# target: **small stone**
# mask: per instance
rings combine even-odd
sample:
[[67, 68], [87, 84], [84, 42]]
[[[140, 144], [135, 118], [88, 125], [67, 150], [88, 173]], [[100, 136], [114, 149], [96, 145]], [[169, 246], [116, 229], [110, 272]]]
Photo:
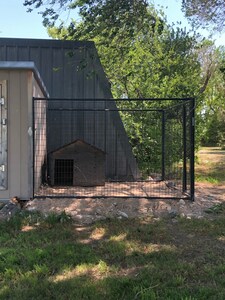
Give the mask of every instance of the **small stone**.
[[167, 204], [166, 209], [169, 213], [172, 209], [172, 207], [171, 206]]
[[80, 219], [79, 220], [83, 219], [83, 216], [78, 214], [76, 215], [76, 219]]
[[34, 207], [36, 206], [30, 207], [31, 206], [27, 207], [26, 208], [27, 211], [31, 211], [31, 212], [36, 210], [38, 208]]
[[182, 199], [180, 199], [178, 203], [180, 205], [185, 205], [186, 204], [184, 200]]
[[0, 220], [4, 220], [9, 219], [13, 216], [18, 212], [21, 210], [19, 206], [20, 205], [15, 204], [10, 202], [5, 205], [4, 206], [0, 211]]
[[99, 215], [95, 217], [96, 220], [101, 221], [101, 220], [105, 220], [108, 219], [104, 216], [101, 216]]
[[93, 223], [93, 219], [91, 218], [85, 218], [87, 219], [83, 220], [83, 224], [89, 225]]
[[188, 238], [192, 238], [196, 236], [193, 234], [188, 234], [187, 236]]
[[169, 211], [169, 215], [172, 219], [173, 218], [177, 217], [178, 214], [176, 210], [172, 209]]
[[101, 215], [102, 213], [100, 209], [96, 209], [96, 213], [94, 214], [98, 215]]
[[117, 212], [119, 216], [126, 218], [128, 218], [128, 216], [125, 212], [119, 211]]
[[72, 217], [76, 217], [78, 213], [77, 211], [70, 211], [69, 213]]
[[144, 207], [145, 208], [141, 208], [140, 211], [139, 209], [140, 213], [147, 213], [148, 212], [148, 208]]
[[167, 212], [171, 211], [172, 208], [170, 204], [169, 206], [169, 204], [164, 202], [165, 201], [159, 201], [157, 205], [155, 207], [155, 211], [158, 211], [158, 213], [163, 212]]

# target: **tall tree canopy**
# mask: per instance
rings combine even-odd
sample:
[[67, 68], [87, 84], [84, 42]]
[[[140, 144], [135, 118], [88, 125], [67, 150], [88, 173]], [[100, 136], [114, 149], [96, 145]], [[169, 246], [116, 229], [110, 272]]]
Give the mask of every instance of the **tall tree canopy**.
[[95, 23], [86, 20], [79, 23], [72, 21], [68, 27], [64, 26], [54, 27], [49, 28], [49, 32], [52, 37], [62, 39], [84, 40], [86, 39], [94, 41], [97, 47], [100, 58], [108, 78], [112, 85], [112, 90], [115, 97], [140, 97], [145, 98], [150, 97], [191, 96], [199, 93], [201, 86], [200, 66], [197, 55], [194, 50], [197, 44], [197, 37], [190, 34], [184, 30], [178, 28], [174, 29], [168, 26], [163, 16], [156, 12], [153, 6], [148, 5], [146, 8], [133, 15], [133, 10], [121, 13], [121, 8], [113, 12], [111, 16], [117, 22], [113, 24], [101, 16], [95, 19]]
[[224, 85], [225, 75], [225, 47], [215, 48], [215, 47], [211, 49], [211, 55], [214, 66], [214, 71], [208, 84], [205, 93], [205, 100], [203, 104], [202, 113], [202, 122], [204, 122], [204, 126], [202, 134], [202, 143], [208, 146], [212, 146], [218, 145], [225, 146], [225, 130], [224, 132], [225, 124], [225, 105], [224, 101], [225, 95], [225, 89]]
[[[197, 115], [200, 124], [208, 126], [208, 118], [212, 118], [213, 113], [209, 108], [223, 93], [222, 89], [216, 97], [212, 97], [212, 90], [219, 88], [215, 85], [222, 80], [222, 73], [218, 71], [217, 56], [212, 44], [207, 42], [199, 43], [199, 37], [180, 28], [174, 28], [168, 25], [164, 16], [155, 10], [153, 6], [146, 0], [40, 0], [26, 0], [25, 5], [32, 8], [44, 9], [42, 13], [44, 23], [48, 28], [49, 34], [53, 37], [59, 39], [84, 40], [94, 40], [103, 66], [111, 85], [114, 97], [142, 98], [155, 97], [175, 97], [198, 96], [198, 104]], [[191, 8], [195, 8], [195, 12], [197, 12], [198, 3], [207, 4], [207, 9], [213, 8], [213, 3], [217, 4], [221, 1], [213, 0], [209, 7], [207, 1], [193, 0], [189, 1], [183, 0], [183, 6], [191, 16]], [[68, 22], [60, 21], [60, 15], [61, 11], [72, 12], [76, 10], [81, 18], [79, 22], [72, 19]], [[139, 121], [129, 117], [126, 121], [136, 142], [138, 134]], [[203, 133], [202, 127], [198, 126], [199, 132]], [[131, 105], [140, 105], [136, 102]], [[223, 69], [223, 63], [219, 64]]]
[[223, 31], [225, 28], [224, 20], [225, 14], [225, 1], [223, 0], [210, 0], [212, 1], [206, 0], [182, 0], [182, 6], [183, 10], [185, 13], [186, 17], [193, 21], [195, 25], [203, 26], [204, 27], [208, 27], [213, 26], [214, 29], [219, 31]]
[[34, 9], [41, 9], [40, 13], [43, 17], [43, 22], [45, 26], [50, 26], [55, 25], [55, 22], [59, 19], [61, 14], [66, 11], [68, 13], [68, 17], [70, 18], [74, 17], [73, 11], [76, 11], [82, 19], [84, 21], [90, 25], [92, 22], [92, 27], [86, 28], [92, 31], [94, 29], [96, 30], [101, 28], [96, 27], [96, 21], [103, 21], [109, 24], [113, 27], [118, 28], [121, 24], [122, 18], [129, 16], [131, 23], [133, 18], [141, 16], [146, 10], [148, 4], [147, 0], [81, 0], [24, 0], [24, 5], [28, 7], [28, 11], [32, 11]]

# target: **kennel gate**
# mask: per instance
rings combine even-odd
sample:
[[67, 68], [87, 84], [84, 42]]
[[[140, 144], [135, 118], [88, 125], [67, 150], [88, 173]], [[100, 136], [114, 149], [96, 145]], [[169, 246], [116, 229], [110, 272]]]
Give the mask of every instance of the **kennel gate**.
[[42, 168], [41, 185], [34, 185], [34, 197], [44, 197], [101, 198], [106, 197], [164, 199], [187, 199], [194, 200], [194, 128], [195, 98], [189, 98], [108, 99], [69, 99], [33, 98], [34, 120], [44, 102], [47, 108], [47, 116], [43, 113], [43, 123], [47, 117], [47, 130], [44, 136], [34, 129], [34, 181], [37, 181], [36, 166], [39, 162], [39, 153], [43, 153], [41, 146], [43, 137], [47, 142], [47, 151]]

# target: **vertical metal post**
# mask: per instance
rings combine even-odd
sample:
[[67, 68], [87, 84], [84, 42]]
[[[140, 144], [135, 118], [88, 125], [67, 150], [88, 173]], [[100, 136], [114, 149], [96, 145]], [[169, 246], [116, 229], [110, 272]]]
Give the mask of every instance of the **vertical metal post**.
[[32, 197], [34, 198], [35, 190], [35, 162], [36, 164], [35, 159], [35, 111], [34, 96], [32, 99], [32, 145], [33, 143], [32, 148], [33, 157], [32, 160], [32, 166], [33, 164], [32, 169], [33, 173], [32, 180], [32, 193], [33, 193]]
[[190, 192], [191, 200], [194, 201], [195, 187], [195, 166], [194, 168], [195, 160], [195, 98], [193, 98], [190, 102], [190, 143], [191, 147], [190, 160]]
[[45, 171], [45, 179], [44, 177], [45, 183], [48, 183], [49, 179], [49, 174], [50, 174], [49, 170], [48, 155], [48, 142], [49, 138], [48, 140], [49, 127], [48, 129], [49, 125], [48, 126], [49, 122], [49, 120], [48, 122], [49, 118], [48, 116], [49, 112], [48, 109], [49, 101], [48, 103], [48, 98], [45, 98], [45, 103], [44, 101], [45, 107], [45, 118], [46, 134], [46, 147], [45, 164], [46, 164]]
[[183, 192], [186, 192], [187, 190], [187, 143], [186, 126], [187, 126], [186, 121], [186, 102], [183, 106], [183, 139], [183, 171], [182, 186]]
[[161, 180], [165, 180], [165, 112], [166, 111], [162, 110], [162, 171]]

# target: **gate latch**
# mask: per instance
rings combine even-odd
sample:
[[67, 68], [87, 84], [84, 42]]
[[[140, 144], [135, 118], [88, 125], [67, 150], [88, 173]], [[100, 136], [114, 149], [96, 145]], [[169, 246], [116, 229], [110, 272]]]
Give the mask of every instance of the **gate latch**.
[[0, 170], [1, 172], [5, 172], [5, 165], [0, 165]]
[[7, 119], [4, 118], [4, 120], [3, 118], [1, 124], [4, 125], [8, 124], [7, 123]]

